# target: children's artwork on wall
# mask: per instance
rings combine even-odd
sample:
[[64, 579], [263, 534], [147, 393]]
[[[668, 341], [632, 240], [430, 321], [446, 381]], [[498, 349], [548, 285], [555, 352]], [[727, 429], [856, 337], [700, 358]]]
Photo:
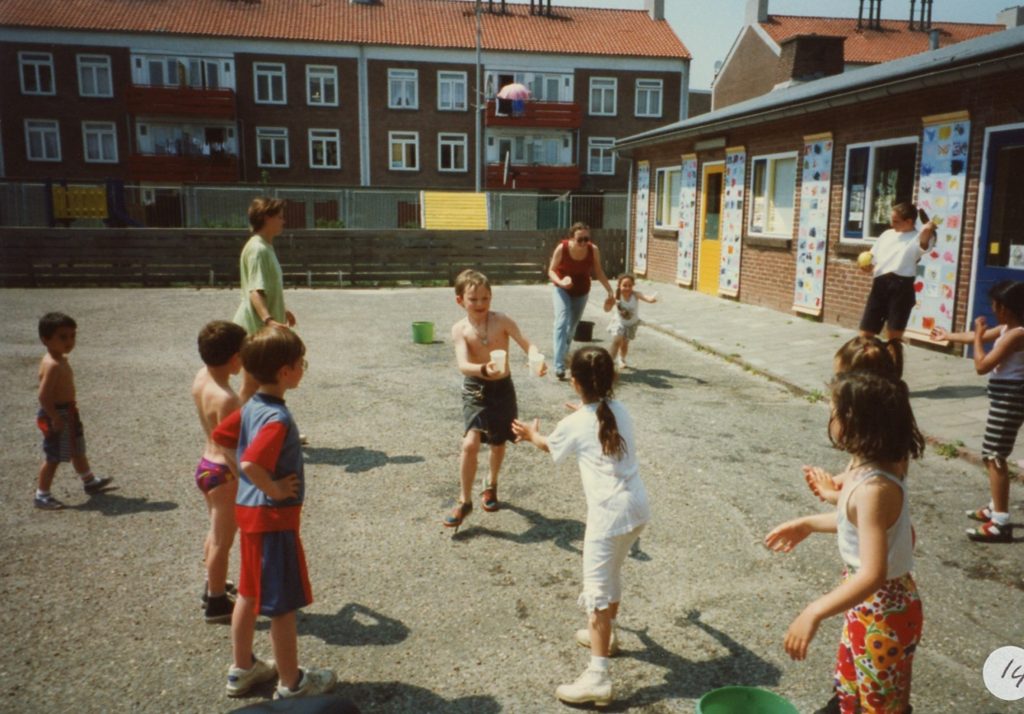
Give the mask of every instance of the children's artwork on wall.
[[697, 172], [697, 159], [695, 154], [682, 156], [680, 193], [679, 198], [678, 250], [677, 263], [677, 284], [688, 286], [692, 285], [696, 220]]
[[917, 203], [938, 225], [933, 246], [921, 259], [915, 283], [916, 301], [907, 329], [913, 332], [926, 333], [936, 326], [952, 331], [958, 267], [962, 235], [962, 208], [964, 204], [966, 162], [970, 136], [970, 123], [967, 113], [934, 117], [925, 117], [921, 148], [921, 165]]
[[821, 314], [823, 309], [824, 282], [827, 253], [827, 239], [831, 174], [833, 151], [833, 142], [831, 134], [805, 136], [802, 157], [801, 192], [793, 310], [817, 316]]
[[739, 293], [745, 177], [745, 160], [746, 156], [744, 147], [726, 148], [724, 202], [722, 213], [720, 270], [719, 275], [719, 294], [735, 297]]
[[641, 275], [646, 274], [647, 260], [648, 229], [649, 211], [650, 165], [648, 161], [640, 161], [638, 165], [637, 173], [636, 194], [633, 271]]

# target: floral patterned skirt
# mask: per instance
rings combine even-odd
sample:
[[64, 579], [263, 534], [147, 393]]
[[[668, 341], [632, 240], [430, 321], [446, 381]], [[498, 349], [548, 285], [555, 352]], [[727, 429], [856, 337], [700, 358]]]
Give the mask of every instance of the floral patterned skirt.
[[834, 683], [842, 714], [904, 714], [910, 702], [911, 676], [913, 657], [921, 636], [923, 621], [923, 610], [914, 580], [910, 573], [886, 582], [866, 600], [847, 611], [837, 658]]

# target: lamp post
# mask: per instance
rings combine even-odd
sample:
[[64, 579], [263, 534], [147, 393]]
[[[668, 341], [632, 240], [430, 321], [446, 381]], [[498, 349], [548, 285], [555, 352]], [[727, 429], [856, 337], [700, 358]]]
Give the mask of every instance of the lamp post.
[[481, 74], [482, 69], [481, 56], [482, 34], [482, 0], [476, 0], [475, 7], [476, 39], [476, 79], [475, 134], [475, 189], [477, 193], [481, 192], [482, 138], [482, 116], [485, 106], [481, 101], [482, 97]]

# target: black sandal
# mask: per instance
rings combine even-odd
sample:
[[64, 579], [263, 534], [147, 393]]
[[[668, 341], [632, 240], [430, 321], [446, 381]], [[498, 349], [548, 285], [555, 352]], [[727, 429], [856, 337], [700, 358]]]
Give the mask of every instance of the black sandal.
[[454, 508], [452, 512], [444, 518], [443, 525], [447, 527], [455, 528], [457, 533], [458, 527], [462, 525], [463, 521], [472, 511], [473, 507], [471, 502], [459, 502]]

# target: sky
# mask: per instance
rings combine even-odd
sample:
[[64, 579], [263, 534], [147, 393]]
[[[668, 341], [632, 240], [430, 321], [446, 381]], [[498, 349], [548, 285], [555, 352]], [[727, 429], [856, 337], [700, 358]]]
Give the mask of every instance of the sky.
[[[715, 62], [724, 59], [743, 24], [747, 0], [665, 0], [665, 18], [692, 55], [690, 89], [709, 89], [713, 75]], [[934, 0], [932, 16], [933, 21], [995, 23], [997, 13], [1007, 7], [1024, 4], [1024, 0]], [[790, 15], [857, 17], [859, 0], [769, 0], [768, 13]], [[552, 5], [628, 9], [644, 9], [644, 0], [552, 0]], [[884, 0], [881, 13], [883, 18], [907, 19], [909, 15], [909, 0]]]

